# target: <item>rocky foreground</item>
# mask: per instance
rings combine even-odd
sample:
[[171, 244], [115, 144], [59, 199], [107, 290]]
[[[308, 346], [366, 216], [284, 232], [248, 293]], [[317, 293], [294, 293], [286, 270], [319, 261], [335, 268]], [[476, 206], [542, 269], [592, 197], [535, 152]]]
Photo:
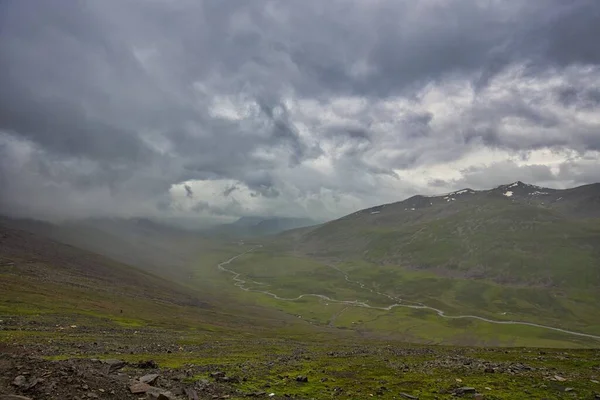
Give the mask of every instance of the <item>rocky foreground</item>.
[[4, 354], [0, 356], [0, 400], [23, 399], [73, 399], [77, 400], [106, 398], [121, 399], [137, 399], [142, 398], [162, 400], [187, 399], [228, 399], [235, 395], [233, 388], [227, 384], [230, 378], [221, 373], [213, 373], [214, 380], [192, 378], [197, 375], [208, 372], [206, 368], [195, 366], [179, 369], [160, 368], [153, 360], [131, 363], [115, 359], [100, 360], [96, 359], [73, 359], [58, 361], [50, 361], [24, 356]]
[[[266, 398], [276, 399], [365, 398], [408, 399], [450, 399], [457, 398], [480, 399], [600, 399], [600, 352], [593, 350], [571, 351], [515, 349], [463, 349], [427, 347], [409, 348], [390, 346], [377, 347], [357, 346], [332, 347], [331, 351], [296, 345], [286, 350], [265, 347], [266, 354], [258, 354], [252, 358], [230, 353], [221, 345], [188, 348], [196, 355], [203, 353], [212, 360], [215, 354], [223, 354], [222, 363], [187, 362], [175, 367], [166, 366], [150, 358], [142, 358], [140, 354], [122, 353], [123, 358], [92, 358], [82, 354], [64, 359], [46, 355], [42, 345], [33, 346], [0, 344], [0, 400], [93, 399], [147, 399], [172, 400]], [[165, 363], [184, 356], [173, 347], [162, 344], [163, 353], [157, 356]], [[92, 342], [81, 348], [94, 347]]]

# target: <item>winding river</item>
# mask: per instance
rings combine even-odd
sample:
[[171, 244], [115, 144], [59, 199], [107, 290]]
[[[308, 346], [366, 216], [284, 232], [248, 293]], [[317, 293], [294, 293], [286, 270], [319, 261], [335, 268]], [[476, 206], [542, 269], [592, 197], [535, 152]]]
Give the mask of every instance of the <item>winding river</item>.
[[229, 269], [225, 267], [238, 258], [257, 249], [255, 247], [218, 264], [218, 269], [231, 274], [235, 286], [245, 291], [252, 292], [261, 293], [282, 301], [296, 301], [306, 297], [315, 297], [333, 303], [379, 310], [388, 311], [398, 307], [429, 310], [434, 312], [440, 317], [448, 319], [474, 319], [494, 324], [511, 325], [522, 325], [535, 327], [593, 339], [600, 340], [600, 336], [596, 335], [583, 333], [524, 321], [504, 320], [494, 320], [474, 315], [448, 315], [442, 310], [428, 306], [422, 303], [407, 301], [379, 292], [367, 287], [361, 282], [351, 280], [347, 274], [336, 267], [330, 266], [342, 274], [347, 282], [358, 285], [363, 289], [388, 298], [396, 303], [384, 307], [372, 306], [363, 301], [355, 300], [351, 301], [347, 300], [338, 300], [321, 294], [311, 293], [302, 294], [296, 297], [290, 298], [281, 297], [274, 293], [264, 290], [255, 289], [244, 286], [249, 282], [258, 285], [267, 285], [263, 283], [239, 278], [242, 274]]

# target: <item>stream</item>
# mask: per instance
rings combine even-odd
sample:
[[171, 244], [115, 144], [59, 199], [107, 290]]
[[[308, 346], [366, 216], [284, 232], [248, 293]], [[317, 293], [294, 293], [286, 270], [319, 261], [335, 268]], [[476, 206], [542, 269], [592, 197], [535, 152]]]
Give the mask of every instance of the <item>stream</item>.
[[384, 307], [372, 306], [363, 301], [357, 300], [340, 300], [334, 299], [325, 295], [314, 293], [307, 293], [291, 298], [281, 297], [274, 293], [264, 290], [250, 288], [245, 286], [248, 282], [258, 285], [267, 285], [263, 283], [239, 278], [242, 274], [229, 269], [225, 267], [238, 258], [252, 251], [257, 248], [253, 248], [218, 264], [219, 270], [232, 274], [234, 285], [244, 291], [261, 293], [282, 301], [296, 301], [306, 297], [315, 297], [333, 303], [379, 310], [388, 311], [398, 307], [429, 310], [434, 312], [440, 317], [448, 319], [474, 319], [494, 324], [513, 325], [522, 325], [535, 327], [564, 333], [572, 335], [590, 338], [600, 340], [600, 336], [596, 335], [577, 332], [545, 325], [522, 321], [508, 320], [495, 320], [473, 315], [448, 315], [442, 310], [428, 306], [422, 303], [407, 301], [379, 292], [367, 287], [361, 282], [351, 280], [348, 275], [337, 267], [329, 266], [342, 274], [347, 282], [358, 285], [363, 289], [388, 298], [396, 303]]

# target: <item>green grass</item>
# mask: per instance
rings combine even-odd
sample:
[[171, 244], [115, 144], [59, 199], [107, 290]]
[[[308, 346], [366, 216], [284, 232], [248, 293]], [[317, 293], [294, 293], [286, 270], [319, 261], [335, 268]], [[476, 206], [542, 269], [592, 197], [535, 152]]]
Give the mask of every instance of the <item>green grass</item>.
[[[379, 266], [362, 261], [341, 263], [337, 267], [349, 274], [351, 280], [363, 282], [367, 288], [346, 281], [343, 274], [327, 265], [309, 259], [279, 254], [272, 254], [267, 250], [258, 250], [240, 258], [228, 266], [249, 282], [245, 286], [258, 290], [265, 290], [284, 298], [294, 298], [305, 293], [322, 294], [338, 300], [359, 300], [375, 306], [388, 306], [394, 302], [390, 299], [367, 289], [441, 309], [449, 315], [471, 314], [498, 320], [518, 320], [589, 333], [600, 333], [595, 316], [596, 308], [585, 302], [581, 304], [565, 296], [557, 296], [543, 288], [512, 287], [491, 282], [441, 277], [426, 271], [412, 271], [393, 266]], [[230, 294], [264, 307], [282, 311], [314, 325], [331, 326], [344, 330], [356, 331], [376, 337], [394, 337], [419, 343], [567, 347], [598, 346], [599, 341], [535, 327], [515, 325], [499, 325], [470, 319], [452, 320], [440, 318], [434, 311], [397, 308], [388, 311], [350, 306], [315, 297], [305, 297], [291, 301], [279, 300], [262, 293], [246, 292], [234, 287], [231, 275], [224, 273], [234, 291]], [[251, 279], [264, 284], [252, 283]]]
[[[270, 249], [280, 261], [286, 250], [297, 257], [292, 266], [301, 264], [298, 258], [301, 253], [307, 259], [301, 269], [302, 278], [294, 277], [289, 271], [272, 278], [267, 272], [277, 266], [257, 257], [253, 262], [260, 264], [262, 278], [270, 281], [273, 293], [307, 293], [310, 288], [337, 299], [359, 299], [373, 305], [390, 305], [390, 300], [349, 284], [339, 277], [317, 273], [331, 263], [350, 275], [351, 279], [364, 283], [366, 287], [391, 296], [441, 309], [450, 315], [469, 314], [499, 320], [518, 320], [600, 335], [600, 246], [600, 221], [596, 219], [577, 219], [554, 208], [514, 201], [482, 194], [451, 203], [442, 201], [411, 211], [402, 203], [386, 205], [381, 214], [372, 215], [368, 212], [359, 212], [291, 237], [283, 235], [275, 239]], [[551, 336], [555, 344], [563, 340], [562, 333], [538, 331], [542, 342]], [[388, 331], [393, 324], [375, 324], [368, 329]], [[509, 331], [518, 337], [522, 336], [521, 327], [510, 327]], [[322, 262], [323, 266], [306, 271], [315, 260]], [[423, 341], [436, 336], [421, 332]], [[490, 335], [484, 335], [480, 340], [487, 341]], [[420, 318], [429, 318], [424, 310]], [[304, 279], [312, 274], [318, 279]], [[248, 267], [249, 275], [256, 272]]]
[[390, 214], [381, 217], [362, 212], [328, 223], [297, 238], [293, 245], [307, 253], [339, 258], [343, 260], [361, 259], [379, 265], [406, 265], [426, 269], [443, 269], [446, 273], [461, 276], [485, 277], [500, 283], [593, 290], [597, 291], [600, 286], [600, 224], [599, 219], [574, 219], [548, 208], [487, 197], [474, 197], [468, 202], [453, 204], [438, 204], [414, 211], [402, 211], [401, 205], [393, 205], [386, 209]]

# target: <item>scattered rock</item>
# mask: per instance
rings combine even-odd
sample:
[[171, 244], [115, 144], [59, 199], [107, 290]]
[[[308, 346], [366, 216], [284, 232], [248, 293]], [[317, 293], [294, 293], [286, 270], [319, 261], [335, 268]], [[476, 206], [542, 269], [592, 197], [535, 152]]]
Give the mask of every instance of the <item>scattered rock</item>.
[[491, 367], [486, 367], [484, 370], [485, 373], [495, 373], [495, 369]]
[[220, 371], [216, 372], [212, 372], [210, 375], [211, 377], [217, 379], [215, 378], [225, 377], [225, 373]]
[[308, 382], [308, 378], [306, 376], [300, 375], [301, 376], [297, 376], [295, 380], [298, 382], [302, 382], [304, 383]]
[[157, 363], [155, 361], [151, 360], [146, 360], [148, 361], [141, 361], [136, 364], [136, 367], [142, 369], [158, 369], [159, 367]]
[[252, 392], [245, 395], [248, 397], [261, 397], [266, 395], [266, 392], [262, 391], [258, 391], [256, 392]]
[[27, 387], [27, 389], [30, 389], [37, 385], [39, 383], [44, 382], [44, 379], [42, 378], [33, 378], [29, 383]]
[[26, 377], [22, 375], [18, 375], [20, 376], [15, 377], [12, 383], [12, 385], [16, 386], [17, 387], [24, 388], [28, 386]]
[[510, 366], [509, 369], [511, 372], [515, 372], [528, 371], [534, 370], [534, 368], [524, 364], [520, 363], [519, 364], [515, 364]]
[[32, 400], [31, 398], [23, 396], [15, 395], [0, 395], [0, 400]]
[[571, 392], [575, 390], [575, 389], [571, 387], [568, 387], [563, 390], [566, 392]]
[[107, 359], [109, 360], [103, 360], [103, 363], [107, 365], [107, 373], [111, 373], [117, 371], [122, 368], [126, 365], [126, 362], [125, 362], [121, 360], [111, 359]]
[[400, 397], [411, 400], [418, 400], [419, 398], [415, 396], [410, 395], [402, 392], [401, 394], [400, 392]]
[[567, 379], [558, 375], [556, 375], [552, 378], [557, 381], [562, 382], [566, 381]]
[[149, 390], [146, 394], [147, 399], [152, 400], [177, 400], [177, 399], [171, 392], [152, 387], [151, 386], [151, 390]]
[[460, 387], [462, 388], [458, 388], [453, 391], [453, 394], [457, 396], [462, 396], [466, 394], [474, 394], [476, 393], [476, 389], [472, 387]]
[[144, 383], [151, 385], [156, 381], [159, 376], [159, 374], [148, 374], [139, 378], [139, 382]]
[[153, 387], [149, 385], [149, 384], [137, 381], [130, 385], [129, 389], [132, 394], [142, 394], [148, 392]]
[[188, 400], [199, 400], [199, 398], [197, 392], [193, 389], [189, 388], [185, 388], [184, 391], [188, 398]]

